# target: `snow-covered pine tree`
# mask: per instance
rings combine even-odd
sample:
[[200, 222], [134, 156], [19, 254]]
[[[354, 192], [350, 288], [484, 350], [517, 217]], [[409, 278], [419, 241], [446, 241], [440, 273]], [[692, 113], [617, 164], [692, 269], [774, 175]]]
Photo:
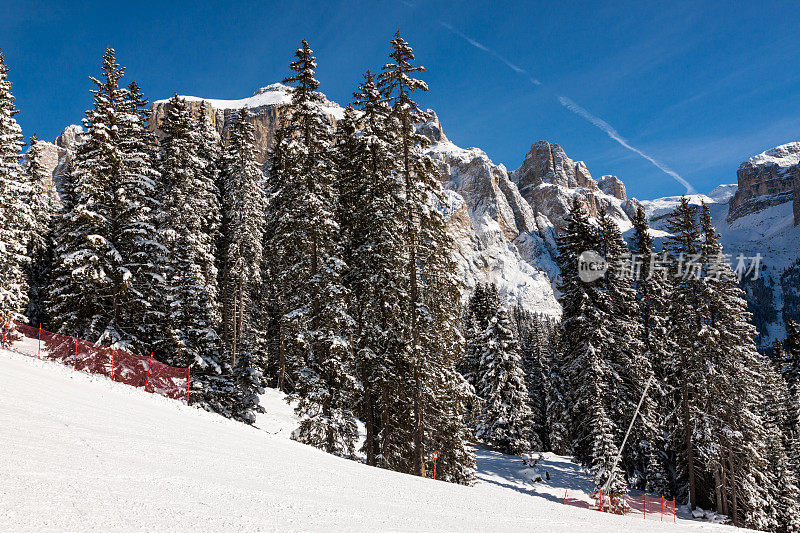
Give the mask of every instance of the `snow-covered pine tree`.
[[481, 362], [485, 348], [483, 341], [483, 335], [490, 321], [501, 306], [499, 293], [496, 286], [490, 283], [486, 284], [478, 283], [469, 299], [466, 309], [466, 314], [464, 327], [465, 331], [465, 356], [457, 367], [467, 381], [471, 385], [478, 391], [482, 383]]
[[27, 274], [30, 261], [28, 245], [30, 238], [29, 230], [34, 224], [33, 215], [29, 203], [31, 187], [19, 164], [23, 142], [21, 129], [14, 117], [18, 112], [11, 89], [12, 85], [8, 77], [9, 68], [6, 64], [4, 55], [0, 51], [0, 225], [3, 229], [0, 235], [0, 314], [11, 315], [11, 319], [23, 321], [29, 303]]
[[494, 309], [480, 340], [483, 351], [479, 366], [478, 395], [483, 399], [483, 408], [475, 435], [491, 446], [507, 454], [521, 454], [530, 450], [533, 425], [533, 414], [530, 409], [528, 393], [522, 368], [518, 342], [506, 311], [499, 306]]
[[[581, 203], [576, 198], [566, 217], [567, 228], [557, 241], [559, 249], [558, 262], [561, 272], [561, 282], [559, 286], [562, 296], [560, 300], [563, 310], [559, 339], [561, 355], [560, 365], [566, 378], [568, 412], [561, 417], [569, 420], [570, 441], [577, 459], [591, 468], [594, 481], [598, 487], [604, 486], [611, 472], [611, 466], [618, 452], [615, 440], [620, 431], [609, 414], [614, 412], [609, 406], [614, 399], [612, 385], [616, 386], [620, 380], [613, 363], [605, 354], [612, 351], [616, 333], [611, 315], [616, 309], [603, 280], [583, 282], [578, 275], [578, 258], [583, 251], [600, 251], [604, 244], [599, 231], [590, 223]], [[619, 489], [624, 481], [615, 471], [611, 490]]]
[[390, 399], [397, 394], [399, 371], [408, 355], [408, 334], [404, 305], [407, 300], [407, 273], [403, 231], [404, 221], [403, 184], [401, 175], [395, 170], [398, 164], [394, 150], [393, 131], [387, 127], [387, 119], [391, 111], [376, 85], [372, 74], [368, 71], [353, 98], [361, 113], [358, 117], [352, 108], [346, 109], [344, 118], [339, 125], [339, 144], [337, 154], [339, 169], [340, 226], [347, 269], [345, 281], [351, 291], [350, 313], [355, 322], [354, 347], [359, 375], [362, 383], [361, 407], [366, 427], [365, 451], [368, 464], [392, 467], [393, 458], [399, 451], [391, 451], [392, 439], [398, 421], [394, 418]]
[[549, 432], [547, 425], [547, 383], [549, 379], [551, 350], [550, 341], [545, 318], [535, 315], [520, 305], [515, 305], [512, 309], [511, 315], [520, 347], [521, 365], [525, 379], [532, 416], [531, 449], [544, 451], [550, 449], [548, 436]]
[[148, 129], [149, 112], [147, 99], [142, 93], [137, 83], [133, 80], [128, 87], [121, 110], [118, 128], [118, 142], [122, 159], [120, 174], [118, 228], [118, 244], [130, 276], [130, 282], [123, 290], [118, 321], [130, 340], [127, 348], [145, 355], [156, 346], [159, 340], [154, 325], [160, 323], [164, 317], [160, 304], [163, 287], [163, 267], [165, 250], [159, 238], [157, 226], [157, 219], [160, 208], [157, 187], [161, 179], [157, 167], [154, 136]]
[[218, 218], [217, 192], [213, 177], [206, 174], [206, 164], [199, 155], [198, 124], [184, 100], [176, 95], [169, 102], [161, 128], [164, 133], [161, 143], [161, 169], [163, 200], [159, 221], [159, 234], [166, 247], [165, 298], [163, 342], [159, 348], [159, 359], [173, 366], [192, 366], [192, 387], [189, 400], [202, 407], [229, 416], [233, 415], [230, 394], [233, 388], [227, 368], [221, 358], [221, 341], [215, 328], [216, 306], [216, 283], [214, 223]]
[[[426, 438], [431, 443], [442, 442], [442, 428], [449, 428], [451, 436], [465, 434], [461, 412], [467, 401], [461, 393], [466, 384], [454, 367], [460, 358], [461, 334], [459, 328], [460, 299], [457, 282], [453, 274], [452, 241], [445, 229], [445, 214], [448, 208], [448, 202], [433, 162], [422, 150], [429, 140], [417, 132], [416, 125], [425, 121], [425, 116], [413, 98], [415, 91], [426, 91], [428, 85], [412, 76], [425, 69], [416, 65], [413, 50], [398, 32], [391, 41], [390, 62], [383, 66], [378, 85], [392, 109], [388, 121], [395, 138], [393, 150], [398, 160], [405, 202], [405, 246], [408, 276], [407, 301], [404, 305], [407, 314], [410, 348], [407, 370], [400, 378], [400, 383], [407, 386], [400, 396], [411, 401], [413, 409], [410, 418], [404, 413], [395, 414], [409, 427], [413, 442], [412, 472], [424, 477], [426, 469]], [[458, 438], [448, 451], [452, 460], [447, 466], [452, 473], [471, 470], [472, 460], [464, 439]], [[435, 402], [436, 397], [450, 401], [449, 407]]]
[[[51, 321], [61, 332], [143, 353], [148, 351], [149, 338], [144, 337], [149, 319], [144, 317], [157, 291], [151, 287], [159, 275], [151, 270], [154, 247], [152, 241], [153, 179], [156, 175], [146, 152], [142, 150], [146, 136], [137, 102], [132, 102], [130, 91], [119, 86], [125, 70], [116, 62], [114, 49], [108, 48], [103, 56], [101, 80], [90, 78], [95, 85], [93, 108], [87, 111], [84, 124], [87, 131], [76, 151], [69, 180], [73, 196], [66, 226], [60, 222], [54, 269], [57, 274], [51, 288]], [[134, 97], [139, 102], [141, 94]]]
[[699, 411], [704, 396], [705, 368], [696, 353], [696, 343], [700, 330], [700, 282], [694, 274], [700, 248], [700, 236], [694, 209], [686, 198], [682, 197], [678, 206], [667, 218], [666, 225], [671, 236], [664, 245], [671, 255], [670, 274], [672, 278], [669, 322], [671, 326], [669, 335], [675, 343], [674, 349], [667, 353], [664, 367], [666, 402], [670, 408], [665, 425], [671, 429], [667, 446], [675, 454], [676, 489], [678, 498], [684, 498], [693, 509], [697, 504], [696, 461], [698, 433], [700, 429], [695, 422], [700, 420]]
[[696, 350], [706, 370], [704, 383], [708, 396], [699, 399], [703, 402], [698, 420], [693, 421], [704, 433], [698, 455], [702, 467], [700, 479], [706, 482], [712, 478], [717, 507], [730, 516], [735, 524], [764, 529], [773, 529], [787, 516], [797, 516], [796, 480], [791, 469], [786, 468], [787, 458], [783, 452], [784, 441], [780, 426], [780, 415], [772, 413], [769, 405], [784, 396], [783, 384], [774, 376], [770, 362], [755, 347], [756, 329], [750, 322], [751, 316], [734, 274], [727, 263], [707, 205], [702, 205], [700, 214], [701, 246], [704, 275], [701, 281], [702, 316], [703, 326], [698, 336]]
[[58, 204], [57, 193], [52, 185], [51, 178], [42, 164], [43, 146], [34, 133], [30, 138], [29, 147], [25, 155], [24, 165], [30, 196], [28, 203], [31, 210], [32, 227], [28, 229], [30, 237], [27, 254], [31, 260], [26, 269], [29, 301], [26, 315], [29, 323], [34, 325], [46, 323], [47, 293], [52, 263], [51, 220]]
[[670, 281], [669, 272], [661, 268], [660, 257], [655, 253], [654, 242], [649, 230], [649, 224], [643, 208], [639, 207], [632, 219], [634, 230], [632, 242], [633, 254], [631, 260], [636, 274], [634, 283], [642, 327], [640, 331], [644, 351], [643, 357], [651, 362], [654, 380], [651, 385], [649, 395], [656, 405], [647, 405], [652, 418], [659, 422], [660, 430], [650, 437], [652, 441], [643, 453], [648, 463], [645, 490], [657, 494], [667, 494], [670, 484], [670, 478], [664, 470], [666, 465], [664, 433], [669, 430], [662, 424], [673, 407], [667, 407], [667, 402], [672, 396], [665, 394], [667, 383], [665, 372], [665, 365], [670, 353], [674, 350], [674, 344], [669, 335], [669, 315]]
[[270, 175], [272, 193], [269, 225], [272, 232], [268, 249], [273, 255], [281, 309], [281, 344], [289, 367], [296, 367], [294, 388], [301, 398], [296, 411], [302, 417], [301, 426], [294, 436], [298, 440], [341, 456], [352, 456], [357, 433], [353, 410], [357, 384], [353, 354], [349, 339], [352, 323], [346, 307], [347, 292], [341, 279], [345, 265], [341, 258], [337, 214], [336, 173], [333, 127], [320, 106], [323, 97], [317, 92], [320, 83], [314, 77], [316, 60], [307, 42], [303, 40], [289, 68], [295, 73], [283, 82], [294, 85], [288, 120], [280, 132]]
[[771, 362], [763, 358], [762, 363], [763, 388], [762, 403], [759, 411], [763, 418], [763, 431], [766, 443], [765, 453], [766, 470], [758, 474], [764, 477], [772, 477], [773, 490], [764, 494], [768, 501], [766, 517], [771, 531], [792, 532], [800, 531], [800, 515], [798, 507], [800, 503], [800, 491], [798, 487], [798, 479], [789, 454], [796, 453], [794, 440], [787, 429], [790, 425], [790, 419], [797, 414], [791, 412], [794, 407], [790, 400], [787, 384]]
[[546, 357], [547, 378], [544, 383], [545, 420], [546, 438], [542, 441], [547, 444], [547, 449], [561, 455], [566, 455], [571, 452], [571, 445], [569, 441], [569, 418], [567, 410], [567, 400], [568, 388], [565, 371], [565, 365], [561, 354], [560, 331], [557, 325], [546, 324], [549, 342]]
[[791, 466], [795, 470], [796, 476], [800, 479], [800, 325], [790, 318], [786, 323], [786, 334], [785, 344], [781, 350], [782, 356], [777, 356], [776, 361], [780, 366], [780, 372], [787, 386], [787, 401], [789, 416], [784, 430]]
[[663, 494], [666, 478], [666, 472], [656, 452], [657, 440], [662, 433], [662, 424], [652, 384], [654, 374], [649, 354], [644, 353], [643, 330], [636, 290], [634, 286], [633, 257], [629, 251], [616, 223], [602, 208], [598, 215], [600, 251], [609, 264], [609, 269], [599, 283], [605, 292], [611, 307], [606, 326], [613, 337], [604, 352], [613, 372], [608, 381], [609, 413], [618, 430], [615, 441], [621, 443], [648, 382], [651, 386], [642, 402], [638, 417], [631, 428], [631, 433], [622, 457], [622, 467], [627, 473], [627, 479], [632, 486], [643, 489], [649, 485]]
[[260, 324], [254, 322], [260, 319], [261, 313], [253, 308], [261, 304], [257, 300], [257, 292], [262, 281], [260, 268], [263, 262], [263, 247], [266, 203], [263, 174], [256, 158], [255, 133], [248, 110], [241, 109], [222, 153], [221, 162], [220, 182], [223, 188], [222, 207], [224, 226], [220, 241], [226, 249], [222, 253], [225, 259], [220, 275], [223, 316], [222, 321], [227, 354], [233, 371], [235, 381], [246, 403], [234, 406], [237, 411], [234, 417], [251, 423], [255, 421], [254, 412], [263, 412], [263, 408], [258, 405], [258, 394], [261, 390], [261, 373], [263, 354], [258, 348]]

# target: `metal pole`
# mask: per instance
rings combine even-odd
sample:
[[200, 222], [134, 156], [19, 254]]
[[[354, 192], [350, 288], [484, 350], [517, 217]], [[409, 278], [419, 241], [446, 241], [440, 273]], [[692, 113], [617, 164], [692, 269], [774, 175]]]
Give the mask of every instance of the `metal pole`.
[[614, 473], [620, 459], [626, 443], [642, 404], [651, 384], [653, 377], [651, 376], [647, 382], [641, 397], [639, 401], [632, 419], [630, 423], [617, 456], [616, 457], [603, 490], [607, 491], [613, 479]]

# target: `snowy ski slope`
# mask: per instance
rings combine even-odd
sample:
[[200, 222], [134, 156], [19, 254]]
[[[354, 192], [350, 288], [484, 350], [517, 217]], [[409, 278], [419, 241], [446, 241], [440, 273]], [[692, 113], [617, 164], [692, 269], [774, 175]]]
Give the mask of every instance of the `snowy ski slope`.
[[[266, 410], [255, 429], [100, 377], [80, 374], [62, 366], [0, 351], [0, 531], [555, 531], [587, 533], [597, 531], [733, 531], [727, 527], [681, 520], [677, 525], [633, 519], [565, 506], [559, 502], [560, 486], [532, 490], [515, 465], [483, 451], [479, 458], [481, 484], [464, 487], [373, 468], [334, 457], [288, 439], [296, 422], [290, 408], [275, 391], [268, 391], [264, 399]], [[553, 455], [552, 468], [564, 469], [563, 478], [579, 486], [583, 482]]]

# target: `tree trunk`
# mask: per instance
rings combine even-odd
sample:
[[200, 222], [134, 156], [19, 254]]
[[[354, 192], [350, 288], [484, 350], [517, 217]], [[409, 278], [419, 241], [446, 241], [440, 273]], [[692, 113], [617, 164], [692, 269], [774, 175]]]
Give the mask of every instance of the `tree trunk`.
[[384, 383], [383, 388], [383, 399], [382, 418], [383, 422], [382, 426], [382, 436], [381, 453], [383, 457], [383, 460], [388, 466], [389, 462], [390, 426], [389, 389], [388, 383]]
[[716, 511], [724, 514], [723, 511], [723, 500], [722, 493], [723, 485], [720, 473], [720, 468], [718, 465], [714, 470], [714, 477], [716, 505]]
[[278, 385], [278, 389], [282, 392], [286, 393], [285, 386], [286, 358], [285, 353], [285, 348], [282, 328], [279, 324], [279, 330], [278, 334], [279, 340], [279, 362]]
[[[230, 319], [232, 319], [232, 331], [230, 348], [232, 354], [231, 365], [232, 369], [236, 365], [237, 351], [237, 304], [238, 302], [233, 294], [229, 294], [230, 300], [232, 300], [232, 305], [229, 309], [231, 316], [228, 320], [226, 326], [230, 326]], [[227, 292], [233, 292], [232, 290]]]
[[[696, 505], [696, 492], [695, 481], [694, 460], [689, 399], [688, 384], [686, 378], [681, 385], [681, 395], [683, 411], [685, 438], [685, 451], [687, 460], [689, 493], [689, 504], [691, 509], [694, 509]], [[684, 371], [686, 371], [688, 363], [685, 350], [682, 350], [682, 359]]]
[[739, 526], [738, 513], [737, 491], [735, 473], [735, 466], [733, 460], [732, 452], [729, 449], [728, 453], [729, 459], [730, 480], [731, 496], [731, 516], [734, 526]]

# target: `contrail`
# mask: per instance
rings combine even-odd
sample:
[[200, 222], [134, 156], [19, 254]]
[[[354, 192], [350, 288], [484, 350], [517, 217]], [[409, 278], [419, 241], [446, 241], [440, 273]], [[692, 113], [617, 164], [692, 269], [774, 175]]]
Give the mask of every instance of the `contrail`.
[[454, 34], [466, 41], [471, 45], [481, 50], [490, 54], [517, 73], [523, 75], [533, 84], [537, 86], [542, 86], [541, 82], [535, 78], [528, 72], [524, 69], [513, 63], [493, 50], [479, 42], [471, 38], [458, 30], [448, 23], [440, 21], [440, 24]]
[[[660, 170], [670, 176], [686, 188], [687, 194], [696, 194], [694, 187], [680, 175], [641, 150], [631, 145], [608, 123], [592, 114], [569, 98], [562, 96], [557, 96], [560, 104], [603, 131], [613, 140], [623, 147], [648, 161]], [[439, 24], [474, 47], [492, 55], [518, 74], [523, 75], [535, 86], [542, 86], [541, 82], [524, 69], [513, 63], [490, 48], [461, 32], [448, 23], [439, 20]]]
[[628, 150], [647, 160], [659, 169], [673, 178], [686, 188], [687, 194], [696, 194], [696, 190], [682, 177], [676, 172], [667, 167], [649, 155], [643, 152], [639, 149], [630, 145], [612, 126], [600, 118], [593, 115], [570, 99], [560, 95], [558, 99], [562, 106], [563, 106], [605, 132], [609, 137]]

